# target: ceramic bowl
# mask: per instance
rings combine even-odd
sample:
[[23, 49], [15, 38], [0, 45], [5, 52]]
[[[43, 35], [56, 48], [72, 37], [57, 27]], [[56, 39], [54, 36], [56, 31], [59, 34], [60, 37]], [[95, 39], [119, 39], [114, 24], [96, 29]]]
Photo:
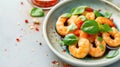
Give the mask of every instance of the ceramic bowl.
[[[60, 46], [58, 42], [60, 39], [60, 38], [56, 31], [55, 26], [57, 20], [60, 15], [67, 12], [71, 12], [70, 11], [73, 7], [82, 6], [89, 6], [95, 9], [101, 9], [103, 11], [111, 12], [112, 14], [112, 18], [114, 18], [115, 25], [116, 23], [119, 30], [120, 28], [120, 9], [118, 7], [111, 3], [105, 0], [66, 0], [64, 1], [63, 1], [59, 3], [54, 7], [50, 10], [46, 17], [45, 16], [43, 27], [43, 31], [44, 37], [48, 45], [53, 52], [60, 58], [70, 64], [74, 66], [81, 66], [92, 67], [105, 66], [113, 63], [119, 60], [120, 58], [120, 54], [115, 57], [110, 59], [106, 59], [105, 57], [98, 59], [77, 59], [73, 57], [69, 54], [65, 52], [63, 52], [63, 50], [61, 46]], [[119, 51], [120, 52], [120, 48]]]

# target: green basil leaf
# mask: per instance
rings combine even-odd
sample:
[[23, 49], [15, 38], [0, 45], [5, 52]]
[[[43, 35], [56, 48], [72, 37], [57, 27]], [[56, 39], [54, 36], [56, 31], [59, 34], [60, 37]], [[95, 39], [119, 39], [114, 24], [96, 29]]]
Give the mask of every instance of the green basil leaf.
[[77, 29], [77, 27], [73, 21], [71, 24], [71, 25], [68, 26], [68, 31], [71, 31]]
[[111, 32], [112, 31], [111, 27], [107, 24], [105, 24], [100, 27], [102, 27], [101, 32]]
[[102, 37], [98, 37], [99, 42], [100, 41], [103, 41], [103, 38]]
[[80, 6], [76, 8], [75, 7], [72, 11], [72, 14], [81, 14], [86, 10], [84, 9], [88, 6]]
[[42, 8], [38, 8], [34, 7], [31, 11], [30, 15], [33, 17], [40, 17], [44, 16], [44, 10], [43, 12]]
[[118, 49], [114, 50], [109, 51], [109, 52], [106, 56], [106, 58], [109, 58], [107, 59], [111, 58], [116, 57], [119, 53]]
[[104, 47], [101, 43], [99, 46], [102, 51], [104, 50]]
[[63, 13], [61, 17], [69, 18], [73, 15], [70, 13], [64, 13], [64, 15]]
[[109, 18], [112, 16], [112, 13], [106, 12], [104, 13], [104, 17]]
[[78, 17], [83, 21], [84, 21], [88, 19], [84, 16], [82, 15]]
[[101, 13], [99, 11], [95, 10], [94, 9], [94, 13], [96, 17], [102, 16], [101, 15]]
[[99, 28], [97, 22], [93, 20], [87, 20], [89, 21], [85, 21], [81, 27], [81, 29], [85, 32], [89, 34], [97, 34], [99, 32]]
[[71, 45], [77, 44], [78, 41], [78, 37], [73, 34], [69, 34], [65, 36], [63, 40], [64, 44], [68, 46]]

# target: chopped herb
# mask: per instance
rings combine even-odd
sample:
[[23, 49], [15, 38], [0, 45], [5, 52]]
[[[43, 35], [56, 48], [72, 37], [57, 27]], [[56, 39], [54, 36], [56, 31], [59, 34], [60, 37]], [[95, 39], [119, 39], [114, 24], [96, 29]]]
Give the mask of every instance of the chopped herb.
[[106, 56], [106, 58], [109, 58], [107, 59], [111, 58], [116, 57], [119, 53], [118, 49], [114, 50], [109, 51], [109, 52]]
[[96, 17], [102, 16], [101, 15], [101, 13], [99, 11], [95, 10], [94, 11]]
[[86, 10], [84, 9], [88, 6], [79, 6], [79, 7], [72, 9], [72, 14], [81, 14]]
[[87, 20], [87, 18], [86, 17], [82, 15], [83, 16], [79, 16], [79, 18], [83, 21]]
[[77, 27], [73, 21], [69, 27], [68, 25], [68, 31], [71, 31], [77, 29]]
[[99, 46], [102, 51], [104, 50], [104, 47], [101, 43]]
[[104, 13], [104, 17], [109, 18], [112, 16], [112, 13], [106, 12]]
[[61, 17], [70, 18], [72, 14], [70, 13], [64, 13], [64, 15], [63, 13]]
[[100, 41], [103, 41], [103, 38], [102, 37], [98, 37], [99, 42]]

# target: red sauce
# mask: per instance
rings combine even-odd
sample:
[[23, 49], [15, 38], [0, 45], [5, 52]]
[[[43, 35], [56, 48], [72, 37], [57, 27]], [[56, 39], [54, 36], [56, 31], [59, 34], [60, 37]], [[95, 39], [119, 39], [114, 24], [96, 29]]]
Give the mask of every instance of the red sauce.
[[53, 6], [58, 3], [59, 0], [31, 0], [34, 5], [45, 8]]

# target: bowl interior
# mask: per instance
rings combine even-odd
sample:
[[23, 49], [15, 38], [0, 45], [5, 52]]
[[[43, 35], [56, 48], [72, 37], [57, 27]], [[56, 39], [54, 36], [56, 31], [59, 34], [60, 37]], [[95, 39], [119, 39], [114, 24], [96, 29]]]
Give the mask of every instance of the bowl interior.
[[[56, 31], [55, 26], [57, 20], [60, 15], [67, 12], [70, 12], [72, 8], [79, 6], [88, 6], [93, 8], [97, 10], [99, 9], [103, 11], [103, 12], [107, 12], [105, 11], [112, 13], [112, 17], [114, 20], [115, 24], [116, 24], [118, 29], [120, 29], [120, 23], [119, 25], [120, 19], [119, 20], [120, 16], [120, 11], [119, 11], [114, 7], [101, 0], [71, 0], [73, 1], [68, 1], [62, 2], [58, 4], [51, 10], [50, 11], [45, 20], [44, 25], [44, 29], [42, 29], [46, 31], [44, 33], [46, 37], [45, 38], [47, 41], [49, 46], [52, 50], [56, 54], [61, 58], [66, 61], [73, 64], [74, 65], [92, 66], [96, 66], [97, 65], [102, 66], [110, 64], [118, 60], [119, 60], [120, 56], [120, 54], [113, 58], [109, 59], [103, 58], [105, 57], [98, 59], [77, 59], [68, 54], [69, 53], [63, 52], [63, 50], [61, 46], [60, 46], [58, 42], [60, 39], [60, 37]], [[120, 53], [120, 48], [119, 51]]]

